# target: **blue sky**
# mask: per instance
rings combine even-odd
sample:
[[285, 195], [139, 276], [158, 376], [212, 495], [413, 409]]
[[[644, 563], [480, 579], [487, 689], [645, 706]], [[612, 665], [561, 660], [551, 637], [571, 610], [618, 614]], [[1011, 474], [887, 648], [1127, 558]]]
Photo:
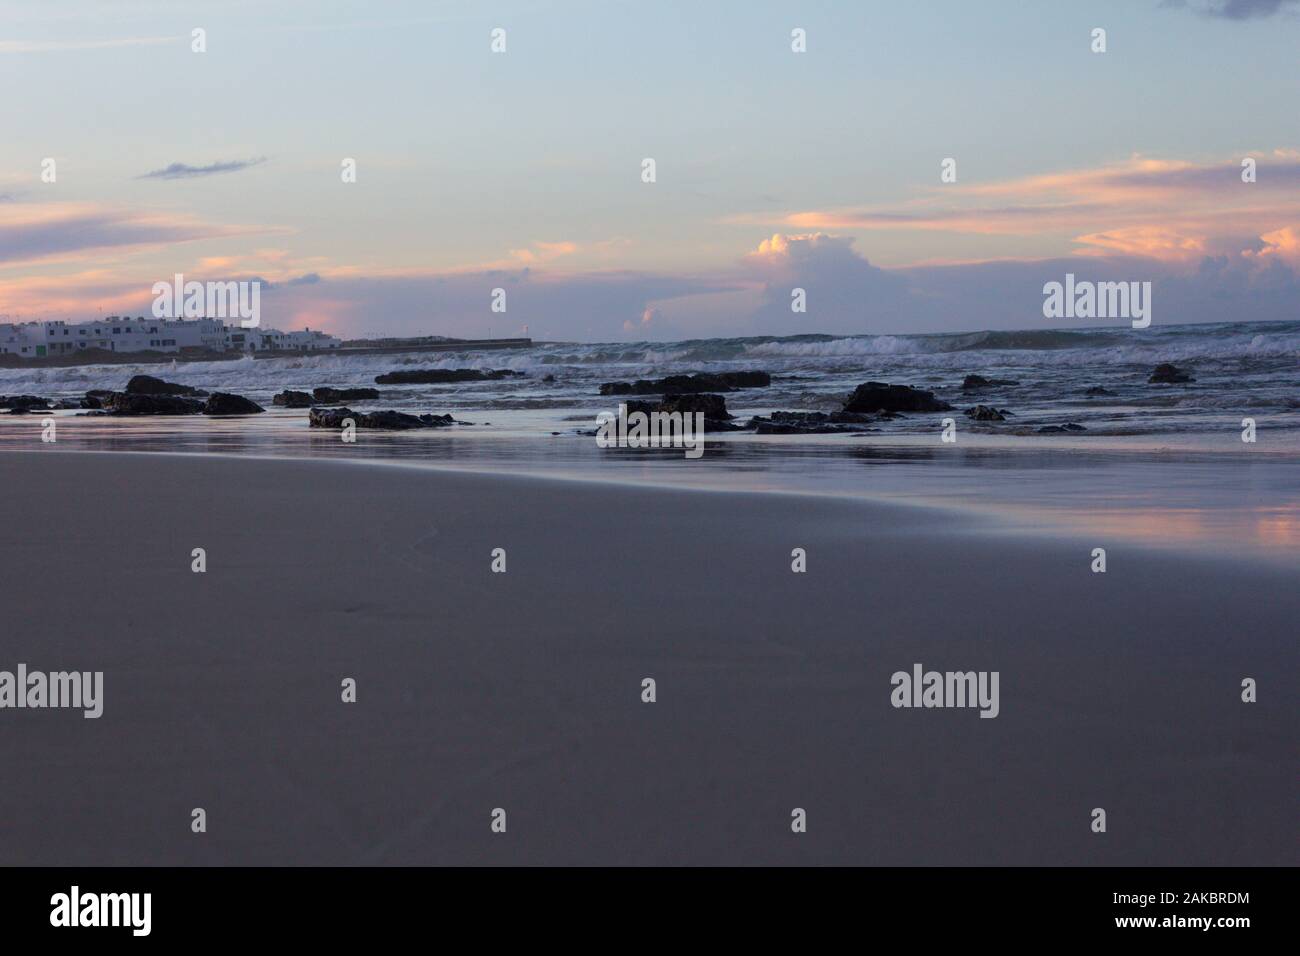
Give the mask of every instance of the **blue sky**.
[[[1067, 2], [420, 2], [54, 2], [0, 2], [0, 82], [6, 90], [0, 171], [0, 314], [81, 319], [106, 311], [147, 309], [151, 283], [180, 271], [191, 279], [260, 278], [271, 284], [263, 309], [272, 325], [325, 327], [347, 334], [530, 332], [548, 337], [612, 340], [777, 332], [907, 332], [1041, 324], [1041, 284], [1066, 272], [1157, 282], [1157, 322], [1294, 317], [1300, 174], [1296, 122], [1300, 4], [1282, 0]], [[809, 313], [789, 313], [789, 287], [808, 288]], [[1242, 185], [1238, 165], [1247, 155], [1259, 161], [1259, 182]], [[492, 287], [509, 290], [506, 316], [488, 310]], [[940, 161], [957, 159], [957, 183], [939, 183]], [[807, 30], [807, 53], [791, 52], [790, 30]], [[489, 51], [492, 28], [506, 29], [506, 53]], [[657, 182], [640, 182], [642, 158], [656, 159]], [[340, 181], [342, 158], [357, 160], [357, 182]], [[198, 171], [186, 177], [149, 176], [179, 163]], [[1107, 30], [1105, 54], [1090, 51], [1092, 28]], [[191, 52], [193, 28], [206, 29], [207, 52]], [[44, 158], [56, 160], [56, 182], [40, 180]]]

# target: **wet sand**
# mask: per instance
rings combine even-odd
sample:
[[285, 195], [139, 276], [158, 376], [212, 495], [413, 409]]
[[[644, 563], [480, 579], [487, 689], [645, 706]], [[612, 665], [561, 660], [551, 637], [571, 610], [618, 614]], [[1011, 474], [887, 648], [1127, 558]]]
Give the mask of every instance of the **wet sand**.
[[[104, 671], [103, 717], [88, 721], [79, 711], [0, 709], [0, 864], [1060, 864], [1212, 865], [1295, 864], [1298, 584], [1294, 570], [1191, 553], [1147, 551], [1128, 542], [1015, 536], [988, 522], [943, 511], [801, 496], [664, 490], [347, 463], [56, 452], [0, 453], [3, 489], [0, 669]], [[892, 673], [925, 669], [1000, 672], [999, 717], [981, 720], [976, 709], [899, 709], [890, 705]], [[1108, 573], [1090, 573], [1090, 549], [1108, 548]], [[1258, 680], [1258, 703], [1241, 702], [1241, 678]], [[807, 549], [808, 573], [790, 572], [793, 547]], [[192, 808], [207, 810], [207, 833], [191, 833]], [[807, 833], [790, 832], [794, 807], [807, 810]], [[507, 573], [491, 572], [492, 549], [506, 548]], [[1106, 808], [1107, 833], [1090, 831], [1094, 807]], [[357, 680], [357, 702], [342, 703], [340, 681]], [[641, 702], [644, 677], [656, 680], [657, 702]], [[491, 832], [491, 812], [506, 809], [506, 833]], [[208, 570], [193, 574], [191, 550], [202, 547]]]

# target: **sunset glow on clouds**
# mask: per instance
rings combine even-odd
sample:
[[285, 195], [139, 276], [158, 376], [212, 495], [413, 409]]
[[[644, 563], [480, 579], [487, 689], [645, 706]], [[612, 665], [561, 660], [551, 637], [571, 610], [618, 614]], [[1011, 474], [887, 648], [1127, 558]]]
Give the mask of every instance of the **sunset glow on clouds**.
[[[788, 289], [799, 283], [818, 291], [813, 300], [851, 313], [866, 304], [901, 321], [940, 321], [934, 302], [980, 316], [979, 296], [947, 298], [937, 288], [984, 289], [991, 305], [1006, 295], [1007, 270], [1019, 276], [1068, 258], [1093, 262], [1102, 278], [1201, 276], [1208, 259], [1236, 283], [1265, 268], [1282, 268], [1285, 281], [1294, 282], [1300, 254], [1300, 157], [1282, 150], [1260, 157], [1257, 183], [1242, 183], [1238, 163], [1195, 163], [1137, 158], [1099, 168], [1033, 176], [1021, 180], [936, 187], [927, 195], [887, 209], [851, 208], [782, 214], [771, 218], [777, 229], [732, 257], [676, 274], [623, 269], [565, 270], [562, 263], [583, 253], [583, 242], [534, 239], [495, 260], [445, 269], [363, 266], [261, 245], [242, 251], [216, 251], [274, 235], [292, 239], [297, 231], [288, 225], [211, 222], [183, 213], [133, 210], [88, 203], [0, 203], [0, 297], [12, 314], [84, 316], [91, 309], [145, 312], [152, 282], [174, 270], [207, 278], [259, 278], [268, 284], [268, 314], [282, 324], [305, 324], [346, 334], [379, 334], [388, 323], [404, 333], [419, 331], [400, 318], [417, 311], [421, 295], [444, 328], [469, 334], [476, 328], [488, 289], [512, 288], [516, 303], [536, 297], [532, 326], [561, 325], [575, 313], [613, 303], [623, 335], [691, 335], [693, 296], [733, 295], [730, 323], [739, 331], [793, 331], [786, 312]], [[1001, 255], [973, 261], [938, 257], [884, 269], [872, 265], [859, 251], [878, 236], [905, 229], [937, 236], [967, 234], [1016, 237], [1039, 254]], [[960, 274], [982, 273], [987, 282], [972, 284]], [[592, 325], [591, 335], [609, 334], [608, 326]], [[704, 310], [716, 322], [717, 301]]]
[[[451, 6], [437, 16], [404, 1], [361, 25], [347, 4], [207, 7], [211, 36], [242, 38], [192, 55], [184, 9], [150, 0], [112, 9], [78, 1], [75, 36], [63, 16], [0, 0], [11, 33], [0, 47], [0, 80], [18, 90], [0, 168], [0, 316], [84, 319], [111, 311], [145, 312], [160, 278], [262, 279], [267, 322], [360, 334], [485, 334], [487, 329], [586, 339], [683, 338], [717, 334], [914, 331], [1022, 326], [1034, 317], [1040, 287], [1069, 269], [1101, 279], [1150, 279], [1174, 305], [1161, 311], [1169, 322], [1284, 317], [1300, 264], [1300, 154], [1290, 136], [1300, 84], [1294, 79], [1295, 17], [1215, 15], [1215, 6], [1097, 1], [1125, 53], [1090, 58], [1083, 41], [1071, 72], [1053, 68], [1075, 23], [1059, 10], [990, 25], [971, 5], [954, 2], [872, 16], [854, 4], [808, 16], [810, 53], [794, 58], [779, 40], [789, 34], [788, 11], [764, 2], [723, 10], [678, 9], [701, 30], [684, 34], [659, 12], [621, 8], [600, 22], [620, 42], [569, 47], [593, 29], [582, 4], [539, 11], [511, 2], [498, 11], [522, 39], [508, 56], [488, 60], [474, 9]], [[982, 43], [1011, 53], [999, 70], [1016, 93], [954, 66]], [[442, 89], [436, 122], [413, 121], [405, 90]], [[849, 40], [886, 30], [900, 42], [878, 47], [868, 64]], [[1214, 62], [1190, 63], [1160, 41], [1173, 31]], [[487, 309], [492, 288], [510, 293], [509, 320]], [[808, 314], [789, 312], [791, 286], [808, 288]], [[58, 183], [41, 182], [40, 162], [51, 155], [59, 161]], [[939, 160], [956, 156], [958, 181], [939, 182]], [[356, 157], [357, 182], [340, 183], [339, 161]], [[657, 157], [657, 183], [640, 182], [640, 161]], [[1242, 183], [1241, 158], [1258, 161], [1257, 182]], [[709, 31], [723, 23], [729, 42], [718, 47]]]
[[1290, 150], [1278, 150], [1257, 158], [1261, 172], [1255, 183], [1242, 182], [1240, 161], [1204, 164], [1138, 158], [1093, 170], [1080, 170], [989, 184], [953, 184], [934, 188], [930, 197], [892, 208], [793, 212], [776, 220], [778, 224], [800, 229], [858, 232], [909, 230], [1023, 237], [1057, 242], [1052, 251], [1088, 255], [1138, 255], [1169, 261], [1186, 261], [1201, 255], [1252, 251], [1270, 235], [1300, 225], [1300, 154]]

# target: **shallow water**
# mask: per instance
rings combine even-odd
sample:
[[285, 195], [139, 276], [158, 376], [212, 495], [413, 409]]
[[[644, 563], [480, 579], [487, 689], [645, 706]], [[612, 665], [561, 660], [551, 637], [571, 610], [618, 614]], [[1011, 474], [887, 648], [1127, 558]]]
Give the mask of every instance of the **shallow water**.
[[[1242, 416], [1300, 441], [1300, 322], [1166, 326], [1147, 329], [1048, 330], [917, 336], [806, 336], [700, 340], [674, 343], [551, 344], [511, 351], [348, 355], [328, 354], [218, 362], [0, 370], [0, 394], [33, 394], [53, 398], [78, 398], [91, 388], [121, 389], [132, 374], [145, 373], [205, 389], [241, 393], [269, 407], [272, 395], [284, 389], [371, 386], [383, 372], [414, 368], [510, 368], [527, 377], [453, 385], [381, 387], [382, 401], [355, 406], [455, 413], [457, 417], [543, 433], [573, 427], [565, 418], [582, 415], [587, 421], [615, 404], [598, 394], [599, 383], [699, 372], [762, 369], [773, 373], [772, 387], [728, 393], [727, 408], [741, 417], [777, 410], [835, 410], [858, 383], [874, 380], [925, 387], [962, 409], [980, 402], [1011, 410], [1015, 416], [1004, 423], [975, 425], [961, 418], [964, 430], [994, 435], [1034, 434], [1039, 426], [1075, 420], [1093, 436], [1204, 435], [1211, 439], [1226, 430], [1239, 429]], [[1197, 381], [1186, 385], [1149, 385], [1151, 368], [1171, 361], [1190, 371]], [[880, 425], [886, 435], [923, 434], [934, 426], [930, 416], [908, 417]], [[962, 394], [960, 382], [969, 373], [1017, 381], [1018, 385]], [[1090, 398], [1083, 393], [1096, 385], [1114, 394]]]
[[56, 443], [41, 443], [41, 416], [0, 417], [0, 447], [52, 451], [141, 451], [352, 460], [714, 490], [756, 491], [845, 496], [978, 511], [998, 517], [1005, 527], [1019, 531], [1096, 533], [1158, 546], [1200, 546], [1300, 564], [1300, 456], [1226, 438], [1218, 450], [1181, 446], [1176, 442], [1096, 441], [1071, 436], [1042, 436], [1017, 442], [980, 435], [961, 436], [955, 445], [942, 444], [935, 436], [762, 436], [735, 434], [707, 438], [704, 456], [692, 461], [675, 449], [598, 448], [593, 438], [567, 432], [554, 437], [485, 425], [391, 433], [359, 431], [355, 444], [341, 442], [340, 433], [308, 428], [305, 413], [277, 410], [247, 418], [87, 418], [58, 412]]
[[[520, 351], [356, 356], [328, 355], [206, 363], [0, 370], [0, 393], [75, 399], [91, 388], [119, 388], [140, 372], [199, 387], [241, 393], [268, 407], [266, 414], [236, 419], [88, 417], [72, 411], [0, 418], [0, 447], [54, 450], [142, 451], [332, 458], [698, 488], [852, 496], [981, 511], [1020, 531], [1082, 532], [1158, 546], [1210, 548], [1300, 563], [1300, 322], [921, 336], [806, 336], [661, 343], [546, 345]], [[727, 393], [727, 406], [739, 419], [776, 410], [835, 410], [855, 385], [871, 379], [927, 387], [956, 406], [957, 443], [940, 442], [940, 414], [912, 415], [880, 424], [870, 434], [793, 436], [709, 435], [702, 459], [686, 460], [680, 450], [601, 449], [590, 435], [596, 413], [615, 410], [618, 399], [598, 396], [600, 382], [742, 368], [772, 371], [772, 387]], [[447, 412], [474, 425], [403, 433], [359, 432], [356, 444], [343, 444], [338, 433], [308, 428], [306, 411], [272, 408], [271, 395], [285, 388], [373, 386], [374, 376], [395, 368], [512, 368], [528, 373], [524, 378], [437, 386], [379, 386], [383, 398], [351, 408]], [[1196, 377], [1195, 384], [1148, 385], [1151, 367], [1174, 360]], [[960, 412], [978, 402], [1012, 410], [1007, 423], [975, 424]], [[971, 371], [1021, 383], [963, 395], [959, 382]], [[1088, 431], [1071, 435], [1037, 435], [1037, 427], [1067, 421], [1083, 424]], [[39, 441], [46, 416], [57, 420], [57, 443]], [[1257, 422], [1257, 442], [1242, 442], [1242, 418]], [[1115, 393], [1100, 399], [1082, 395], [1093, 384]]]

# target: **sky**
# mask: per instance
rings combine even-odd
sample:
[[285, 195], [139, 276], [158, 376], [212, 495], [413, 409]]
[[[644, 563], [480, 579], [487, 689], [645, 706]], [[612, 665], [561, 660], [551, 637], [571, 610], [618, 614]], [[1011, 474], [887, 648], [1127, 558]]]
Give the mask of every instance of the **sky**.
[[[913, 333], [1099, 324], [1043, 317], [1043, 285], [1072, 273], [1082, 280], [1151, 281], [1154, 323], [1296, 319], [1300, 310], [1300, 0], [931, 0], [782, 2], [574, 0], [351, 2], [336, 0], [0, 0], [0, 322], [149, 313], [155, 281], [261, 280], [263, 324], [357, 336], [433, 334], [624, 342], [749, 335]], [[803, 288], [806, 312], [791, 311], [792, 289]], [[492, 311], [493, 289], [505, 289], [505, 312]], [[1256, 161], [1255, 182], [1242, 182], [1245, 158]], [[941, 179], [945, 159], [955, 160], [955, 182]], [[493, 52], [493, 30], [504, 29], [505, 51]], [[793, 30], [804, 30], [806, 51], [794, 52]], [[1094, 30], [1105, 30], [1105, 52], [1094, 52]], [[654, 159], [654, 182], [643, 181], [644, 159]]]

